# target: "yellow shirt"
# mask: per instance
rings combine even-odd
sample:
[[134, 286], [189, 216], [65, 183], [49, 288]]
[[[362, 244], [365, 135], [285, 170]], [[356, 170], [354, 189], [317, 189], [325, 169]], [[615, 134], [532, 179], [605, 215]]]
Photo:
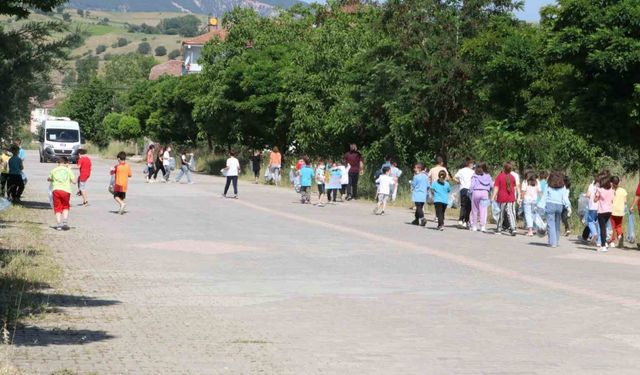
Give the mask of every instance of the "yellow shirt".
[[627, 197], [627, 192], [624, 188], [618, 187], [615, 191], [613, 205], [612, 216], [625, 216], [625, 208]]
[[1, 162], [2, 168], [1, 173], [8, 173], [8, 162], [10, 158], [10, 156], [9, 156], [4, 153], [2, 153], [1, 158]]

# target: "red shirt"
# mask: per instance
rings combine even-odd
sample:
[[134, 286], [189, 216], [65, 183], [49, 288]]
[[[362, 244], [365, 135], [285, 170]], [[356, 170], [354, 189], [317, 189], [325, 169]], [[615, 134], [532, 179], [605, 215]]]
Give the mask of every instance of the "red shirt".
[[[515, 178], [513, 175], [502, 172], [496, 177], [494, 186], [498, 188], [498, 191], [496, 199], [497, 203], [508, 203], [516, 201], [516, 190], [517, 188]], [[510, 181], [510, 192], [508, 191], [507, 186], [507, 177]]]
[[91, 166], [92, 168], [91, 160], [86, 156], [80, 156], [80, 157], [77, 162], [78, 166], [80, 170], [79, 177], [79, 181], [83, 182], [87, 181], [91, 174]]
[[[640, 181], [637, 187], [635, 195], [639, 197], [640, 197]], [[640, 214], [640, 200], [638, 200], [638, 211]]]
[[359, 173], [360, 171], [360, 164], [362, 160], [362, 155], [357, 151], [350, 151], [345, 154], [345, 159], [346, 163], [350, 165], [350, 168], [349, 173]]

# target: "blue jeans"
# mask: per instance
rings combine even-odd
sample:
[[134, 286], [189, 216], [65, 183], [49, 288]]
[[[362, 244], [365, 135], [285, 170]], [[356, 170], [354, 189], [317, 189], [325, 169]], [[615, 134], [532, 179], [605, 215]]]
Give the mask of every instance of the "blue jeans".
[[526, 227], [528, 229], [532, 229], [534, 226], [534, 216], [536, 208], [536, 202], [524, 202], [523, 204], [524, 212]]
[[590, 232], [590, 237], [593, 238], [593, 236], [597, 236], [596, 238], [596, 242], [599, 243], [601, 242], [600, 237], [600, 231], [597, 216], [597, 210], [588, 210], [587, 217], [587, 224], [589, 228]]
[[180, 169], [180, 171], [177, 176], [176, 178], [176, 182], [179, 182], [184, 174], [186, 176], [188, 183], [191, 183], [192, 181], [191, 177], [191, 173], [187, 166], [183, 164]]
[[561, 217], [563, 209], [564, 208], [562, 204], [552, 203], [546, 203], [546, 208], [545, 210], [547, 221], [548, 241], [550, 246], [558, 246], [559, 242], [561, 221]]

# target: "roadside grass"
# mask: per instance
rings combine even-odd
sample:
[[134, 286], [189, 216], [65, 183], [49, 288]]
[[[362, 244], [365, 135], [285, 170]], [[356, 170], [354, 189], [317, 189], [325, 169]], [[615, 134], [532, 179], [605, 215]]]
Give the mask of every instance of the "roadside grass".
[[108, 147], [104, 148], [100, 148], [88, 142], [84, 147], [89, 155], [98, 155], [103, 158], [107, 159], [111, 159], [115, 161], [117, 154], [121, 151], [125, 151], [128, 155], [132, 155], [137, 154], [136, 145], [130, 142], [111, 141]]
[[3, 230], [0, 240], [0, 328], [3, 334], [2, 339], [4, 344], [11, 344], [16, 327], [24, 320], [37, 318], [50, 311], [47, 301], [40, 292], [57, 287], [61, 279], [61, 269], [46, 245], [41, 222], [48, 210], [14, 206], [0, 213], [0, 224]]

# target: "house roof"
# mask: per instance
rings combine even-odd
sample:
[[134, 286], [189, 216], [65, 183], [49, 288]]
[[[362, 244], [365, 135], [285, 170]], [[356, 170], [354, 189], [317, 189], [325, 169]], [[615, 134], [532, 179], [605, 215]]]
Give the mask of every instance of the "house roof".
[[149, 80], [155, 80], [159, 78], [159, 77], [163, 75], [178, 76], [182, 76], [182, 61], [178, 60], [169, 60], [169, 61], [156, 65], [152, 67], [149, 76]]
[[185, 40], [181, 43], [184, 45], [202, 45], [216, 37], [223, 41], [225, 40], [228, 33], [227, 29], [217, 29], [209, 31], [209, 32], [195, 37], [190, 39]]

